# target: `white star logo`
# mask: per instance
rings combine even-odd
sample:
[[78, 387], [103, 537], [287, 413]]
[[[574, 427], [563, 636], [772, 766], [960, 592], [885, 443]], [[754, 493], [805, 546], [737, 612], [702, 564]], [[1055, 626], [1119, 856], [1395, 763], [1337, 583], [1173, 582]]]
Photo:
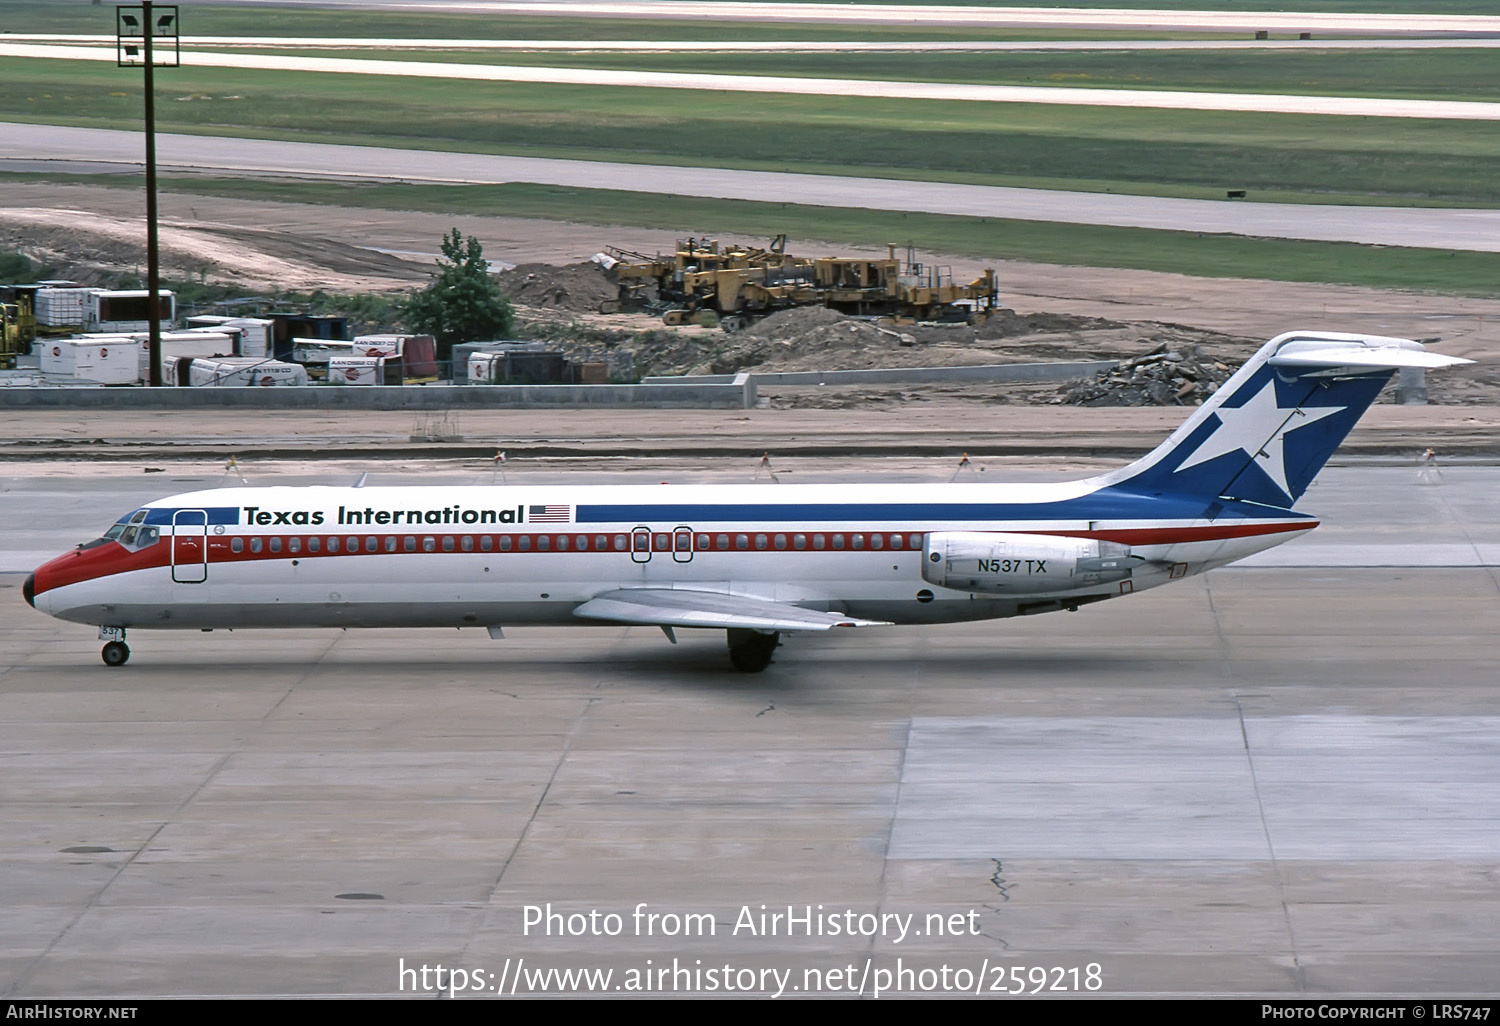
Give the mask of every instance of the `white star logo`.
[[1291, 497], [1292, 492], [1286, 477], [1284, 442], [1286, 433], [1345, 410], [1346, 406], [1318, 407], [1307, 409], [1280, 407], [1277, 402], [1274, 379], [1268, 379], [1262, 389], [1244, 405], [1236, 408], [1220, 407], [1214, 411], [1220, 421], [1219, 425], [1176, 469], [1181, 471], [1229, 453], [1242, 451], [1256, 463], [1284, 493]]

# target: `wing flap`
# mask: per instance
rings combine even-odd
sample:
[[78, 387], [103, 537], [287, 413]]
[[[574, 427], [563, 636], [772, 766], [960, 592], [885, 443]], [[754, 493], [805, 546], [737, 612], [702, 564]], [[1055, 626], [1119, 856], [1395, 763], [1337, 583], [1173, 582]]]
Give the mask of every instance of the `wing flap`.
[[806, 609], [788, 603], [724, 593], [676, 589], [622, 589], [599, 595], [574, 608], [574, 615], [584, 618], [619, 623], [675, 627], [735, 628], [769, 631], [821, 631], [839, 627], [886, 626], [888, 622], [857, 618], [838, 613]]

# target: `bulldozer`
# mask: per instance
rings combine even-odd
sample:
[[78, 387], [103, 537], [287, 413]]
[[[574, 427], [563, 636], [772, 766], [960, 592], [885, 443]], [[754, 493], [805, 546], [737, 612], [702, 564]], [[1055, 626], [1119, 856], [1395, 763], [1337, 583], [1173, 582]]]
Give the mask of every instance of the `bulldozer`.
[[895, 323], [930, 321], [981, 323], [995, 310], [999, 292], [992, 268], [967, 285], [954, 282], [951, 268], [917, 262], [913, 248], [907, 247], [905, 261], [897, 257], [897, 245], [889, 244], [887, 258], [847, 257], [804, 258], [787, 254], [784, 233], [765, 247], [726, 245], [707, 238], [680, 239], [673, 254], [653, 256], [611, 249], [622, 309], [660, 310], [665, 324], [697, 324], [735, 331], [768, 314], [799, 306], [825, 306], [850, 315], [885, 319]]

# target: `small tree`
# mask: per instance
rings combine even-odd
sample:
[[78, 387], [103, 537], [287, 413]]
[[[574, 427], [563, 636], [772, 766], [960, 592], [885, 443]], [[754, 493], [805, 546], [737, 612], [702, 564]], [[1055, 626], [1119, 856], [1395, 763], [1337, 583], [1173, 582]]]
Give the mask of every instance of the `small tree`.
[[473, 235], [464, 240], [456, 226], [441, 242], [442, 255], [437, 262], [439, 269], [429, 287], [412, 296], [405, 307], [406, 321], [414, 330], [435, 336], [438, 361], [450, 361], [453, 343], [507, 337], [513, 329], [513, 309], [489, 273], [480, 243]]

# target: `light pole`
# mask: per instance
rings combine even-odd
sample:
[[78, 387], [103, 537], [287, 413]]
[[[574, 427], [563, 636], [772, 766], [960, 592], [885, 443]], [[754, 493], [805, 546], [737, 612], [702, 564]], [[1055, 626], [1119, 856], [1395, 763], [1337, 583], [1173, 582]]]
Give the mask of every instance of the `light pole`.
[[[160, 285], [154, 111], [154, 67], [159, 63], [164, 67], [180, 66], [179, 18], [177, 5], [157, 5], [147, 1], [135, 6], [117, 6], [117, 67], [142, 65], [144, 69], [145, 159], [147, 210], [148, 309], [149, 325], [149, 385], [162, 386], [161, 364]], [[153, 45], [157, 40], [170, 44], [170, 50], [159, 50]]]

